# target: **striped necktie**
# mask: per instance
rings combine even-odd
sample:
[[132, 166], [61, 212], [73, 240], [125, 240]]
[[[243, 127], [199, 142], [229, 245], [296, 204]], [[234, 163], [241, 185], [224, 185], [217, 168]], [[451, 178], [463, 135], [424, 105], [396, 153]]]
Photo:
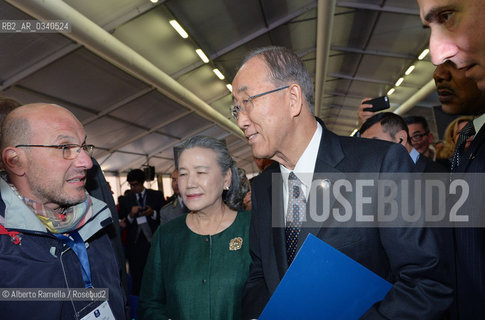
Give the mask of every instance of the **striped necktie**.
[[460, 133], [455, 149], [455, 151], [452, 160], [451, 170], [452, 172], [456, 170], [456, 169], [460, 164], [460, 158], [464, 153], [467, 139], [474, 135], [475, 135], [475, 131], [473, 123], [473, 121], [469, 121], [465, 126]]

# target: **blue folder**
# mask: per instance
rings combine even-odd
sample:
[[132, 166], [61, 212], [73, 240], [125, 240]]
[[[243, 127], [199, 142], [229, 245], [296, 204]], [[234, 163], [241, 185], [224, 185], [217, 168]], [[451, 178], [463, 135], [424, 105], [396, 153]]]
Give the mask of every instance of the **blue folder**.
[[260, 316], [258, 320], [311, 319], [350, 320], [358, 319], [376, 302], [381, 301], [393, 285], [352, 259], [311, 234], [309, 234], [291, 265]]

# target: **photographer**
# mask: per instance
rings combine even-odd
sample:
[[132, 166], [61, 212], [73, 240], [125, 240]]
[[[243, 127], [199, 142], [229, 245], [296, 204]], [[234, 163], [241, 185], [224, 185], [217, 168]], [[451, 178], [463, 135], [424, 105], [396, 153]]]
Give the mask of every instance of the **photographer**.
[[145, 179], [145, 173], [139, 169], [134, 169], [128, 173], [127, 180], [130, 186], [132, 193], [125, 198], [120, 204], [120, 217], [124, 217], [127, 227], [126, 250], [126, 257], [129, 263], [129, 273], [132, 278], [132, 295], [138, 296], [139, 294], [141, 279], [149, 250], [152, 236], [159, 224], [159, 213], [161, 208], [165, 203], [162, 192], [150, 189], [145, 189], [144, 185]]

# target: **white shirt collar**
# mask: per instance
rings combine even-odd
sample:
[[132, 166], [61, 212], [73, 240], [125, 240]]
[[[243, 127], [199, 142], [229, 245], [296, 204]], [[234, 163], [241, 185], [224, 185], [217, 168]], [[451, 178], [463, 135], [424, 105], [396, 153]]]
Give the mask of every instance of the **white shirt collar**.
[[478, 133], [482, 127], [485, 123], [485, 114], [482, 114], [482, 115], [474, 119], [473, 122], [474, 128], [476, 133]]
[[303, 153], [297, 162], [294, 169], [290, 170], [280, 164], [280, 170], [282, 175], [283, 183], [283, 188], [285, 196], [287, 196], [287, 192], [288, 178], [289, 174], [293, 171], [303, 185], [302, 189], [306, 197], [308, 197], [308, 190], [310, 190], [311, 185], [319, 148], [323, 130], [320, 124], [317, 121], [317, 127], [313, 136], [311, 140]]

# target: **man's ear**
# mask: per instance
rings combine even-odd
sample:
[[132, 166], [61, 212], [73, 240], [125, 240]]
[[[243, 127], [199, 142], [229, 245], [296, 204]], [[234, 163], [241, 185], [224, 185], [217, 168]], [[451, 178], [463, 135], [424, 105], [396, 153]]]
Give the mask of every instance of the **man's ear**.
[[13, 173], [13, 174], [21, 176], [25, 173], [25, 154], [18, 149], [12, 147], [8, 147], [3, 150], [2, 155], [3, 164], [8, 171]]
[[400, 131], [396, 133], [395, 138], [396, 136], [396, 142], [401, 144], [405, 147], [408, 141], [408, 137], [405, 130], [400, 130]]
[[297, 84], [292, 84], [288, 89], [289, 93], [290, 105], [290, 113], [292, 117], [296, 117], [297, 116], [301, 113], [303, 106], [304, 99], [303, 97], [303, 93], [301, 87]]

